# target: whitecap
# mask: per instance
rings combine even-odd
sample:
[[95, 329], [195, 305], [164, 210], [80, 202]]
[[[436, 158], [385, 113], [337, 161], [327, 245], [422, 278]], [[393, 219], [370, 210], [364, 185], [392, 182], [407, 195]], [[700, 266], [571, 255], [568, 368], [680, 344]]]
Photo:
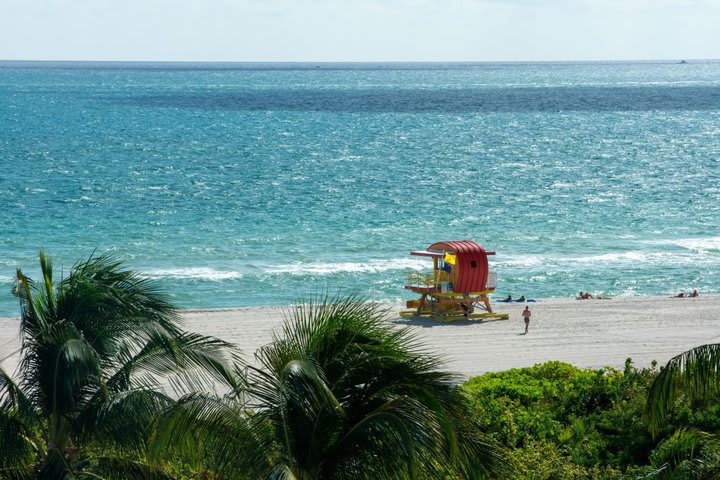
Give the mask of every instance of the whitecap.
[[142, 273], [152, 278], [165, 278], [192, 279], [218, 281], [230, 279], [241, 278], [242, 273], [234, 271], [221, 271], [205, 267], [189, 267], [187, 268], [165, 269], [158, 269], [148, 270]]
[[720, 251], [720, 236], [715, 237], [697, 238], [692, 238], [668, 240], [663, 240], [652, 242], [658, 244], [668, 244], [678, 246], [682, 248], [700, 253], [705, 253], [709, 251]]
[[504, 257], [502, 261], [495, 261], [491, 262], [495, 265], [508, 266], [519, 266], [524, 267], [541, 265], [546, 263], [546, 259], [540, 256], [530, 255], [525, 256], [508, 256]]
[[625, 252], [612, 252], [583, 256], [546, 256], [530, 255], [522, 257], [507, 257], [500, 261], [493, 261], [492, 263], [500, 268], [505, 267], [533, 267], [541, 265], [568, 266], [573, 266], [592, 263], [599, 264], [651, 263], [660, 261], [667, 262], [672, 258], [679, 260], [683, 257], [665, 252], [657, 252], [649, 253], [638, 251], [629, 251]]
[[453, 220], [449, 222], [449, 225], [454, 226], [459, 226], [466, 225], [470, 223], [474, 223], [480, 221], [480, 219], [476, 216], [471, 216], [473, 215], [462, 218], [458, 218]]
[[596, 255], [577, 257], [570, 258], [571, 261], [580, 263], [589, 262], [611, 263], [621, 261], [629, 261], [638, 262], [645, 261], [652, 256], [661, 256], [664, 254], [647, 254], [643, 252], [635, 251], [630, 251], [628, 252], [614, 252]]
[[298, 275], [307, 274], [326, 275], [340, 273], [373, 273], [392, 270], [414, 269], [421, 270], [429, 269], [432, 264], [426, 260], [425, 261], [417, 259], [411, 258], [407, 259], [373, 260], [366, 262], [323, 262], [297, 263], [265, 266], [265, 272], [275, 274], [281, 273]]

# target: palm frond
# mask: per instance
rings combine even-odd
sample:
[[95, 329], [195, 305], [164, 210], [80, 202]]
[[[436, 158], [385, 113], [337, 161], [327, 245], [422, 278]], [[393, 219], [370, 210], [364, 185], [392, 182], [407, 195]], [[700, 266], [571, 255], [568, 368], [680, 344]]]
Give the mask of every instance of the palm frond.
[[[156, 282], [140, 276], [134, 272], [122, 268], [122, 262], [109, 255], [101, 255], [75, 264], [69, 276], [61, 280], [59, 286], [62, 296], [58, 295], [58, 316], [70, 319], [92, 342], [97, 339], [132, 338], [145, 339], [148, 332], [153, 332], [159, 329], [175, 334], [180, 333], [178, 311], [165, 299], [165, 295], [159, 288]], [[96, 347], [102, 353], [101, 344]]]
[[242, 379], [237, 374], [238, 370], [233, 366], [242, 365], [240, 354], [234, 345], [215, 338], [192, 333], [183, 332], [176, 335], [170, 335], [164, 332], [156, 332], [150, 336], [141, 350], [135, 353], [128, 346], [121, 348], [117, 360], [118, 367], [107, 380], [107, 387], [112, 391], [152, 384], [159, 385], [162, 381], [170, 384], [179, 395], [195, 391], [203, 391], [217, 387], [224, 389], [239, 390]]
[[175, 401], [161, 392], [150, 389], [142, 388], [133, 390], [111, 393], [102, 398], [101, 402], [85, 406], [75, 420], [73, 425], [76, 438], [83, 443], [98, 442], [102, 445], [108, 445], [113, 448], [128, 449], [137, 453], [143, 452], [151, 433], [150, 427], [155, 418], [173, 405]]
[[655, 450], [650, 454], [650, 462], [654, 469], [645, 477], [660, 480], [711, 478], [715, 478], [720, 466], [720, 444], [714, 435], [691, 428], [681, 428], [673, 433], [670, 437], [661, 442]]
[[22, 387], [27, 393], [32, 402], [46, 413], [53, 412], [65, 414], [73, 410], [79, 401], [84, 388], [97, 381], [100, 375], [100, 365], [96, 353], [81, 334], [69, 322], [53, 323], [49, 329], [34, 339], [31, 350], [26, 347], [25, 354], [20, 363], [20, 368], [23, 373]]
[[338, 420], [344, 415], [343, 408], [311, 361], [293, 360], [286, 365], [280, 373], [278, 388], [281, 396], [279, 405], [282, 418], [282, 425], [286, 448], [290, 457], [295, 459], [296, 467], [303, 469], [310, 468], [318, 462], [317, 456], [323, 454], [323, 442], [325, 436], [332, 434]]
[[0, 368], [0, 408], [7, 410], [15, 410], [26, 419], [35, 420], [36, 413], [30, 400], [25, 394], [21, 388], [4, 369]]
[[38, 452], [38, 442], [34, 441], [35, 432], [32, 427], [32, 425], [28, 425], [17, 410], [0, 407], [0, 478], [4, 478], [1, 470], [6, 468], [17, 469], [24, 471], [27, 466], [31, 465]]
[[[416, 443], [419, 436], [428, 437], [423, 433], [427, 426], [424, 418], [412, 418], [412, 412], [406, 409], [409, 405], [401, 398], [381, 406], [377, 411], [365, 416], [356, 424], [351, 426], [333, 448], [334, 454], [330, 464], [326, 467], [335, 474], [347, 478], [383, 478], [397, 474], [406, 474], [411, 478], [417, 477], [417, 461], [422, 455], [420, 451], [425, 442]], [[367, 459], [360, 466], [357, 461], [357, 452], [362, 452]], [[356, 470], [359, 465], [362, 470]]]
[[41, 269], [41, 273], [43, 280], [44, 293], [43, 297], [48, 316], [53, 317], [55, 316], [54, 307], [55, 309], [53, 276], [53, 269], [51, 259], [46, 255], [44, 251], [40, 251], [39, 257]]
[[317, 303], [301, 304], [288, 313], [281, 331], [270, 344], [255, 354], [259, 368], [250, 368], [248, 375], [248, 395], [258, 414], [267, 417], [275, 426], [276, 440], [282, 447], [278, 465], [285, 465], [300, 477], [320, 475], [332, 478], [414, 478], [420, 471], [432, 478], [439, 468], [450, 468], [471, 478], [478, 478], [499, 471], [501, 451], [483, 440], [477, 428], [465, 420], [469, 417], [466, 402], [456, 387], [457, 377], [441, 369], [442, 359], [428, 353], [409, 330], [393, 327], [388, 321], [387, 310], [353, 296], [344, 298], [326, 298]]
[[720, 391], [720, 344], [709, 344], [694, 348], [672, 358], [658, 374], [650, 386], [645, 412], [648, 420], [650, 430], [655, 436], [659, 431], [679, 394], [683, 391], [694, 397], [701, 398], [716, 394]]
[[171, 455], [197, 467], [210, 466], [224, 478], [259, 478], [271, 469], [271, 459], [274, 453], [273, 442], [274, 436], [270, 425], [263, 417], [250, 414], [241, 403], [228, 397], [218, 398], [206, 395], [194, 394], [182, 398], [176, 403], [154, 419], [149, 451], [152, 458], [159, 459]]
[[272, 470], [268, 475], [264, 477], [264, 480], [297, 480], [297, 478], [292, 471], [287, 465], [282, 464], [275, 466]]
[[[119, 260], [109, 255], [92, 256], [75, 264], [67, 275], [55, 281], [51, 259], [41, 251], [40, 256], [41, 281], [35, 282], [18, 269], [14, 289], [21, 308], [21, 356], [18, 385], [0, 370], [0, 407], [7, 446], [20, 433], [31, 439], [29, 431], [34, 429], [48, 437], [39, 442], [32, 441], [38, 470], [49, 479], [81, 474], [72, 469], [89, 467], [86, 463], [74, 464], [73, 455], [65, 455], [66, 448], [81, 452], [88, 444], [107, 452], [134, 453], [136, 458], [142, 458], [156, 417], [171, 408], [174, 403], [164, 392], [172, 387], [177, 392], [221, 388], [238, 398], [242, 384], [240, 356], [233, 346], [217, 339], [184, 332], [180, 325], [178, 311], [168, 301], [156, 282], [124, 268]], [[113, 463], [108, 460], [106, 472], [126, 469], [127, 475], [120, 474], [114, 478], [164, 478], [161, 474], [141, 463]], [[83, 473], [92, 476], [92, 469]]]
[[[29, 473], [28, 465], [30, 465], [43, 446], [43, 442], [37, 437], [41, 426], [39, 419], [31, 402], [22, 390], [4, 370], [0, 367], [0, 468], [13, 470], [12, 476], [8, 473], [9, 478], [20, 478]], [[4, 476], [0, 472], [0, 477]]]
[[20, 304], [21, 314], [21, 335], [24, 337], [28, 335], [32, 337], [35, 332], [42, 328], [42, 318], [38, 318], [38, 313], [35, 308], [33, 295], [32, 293], [35, 289], [34, 281], [23, 274], [21, 269], [17, 269], [13, 291]]

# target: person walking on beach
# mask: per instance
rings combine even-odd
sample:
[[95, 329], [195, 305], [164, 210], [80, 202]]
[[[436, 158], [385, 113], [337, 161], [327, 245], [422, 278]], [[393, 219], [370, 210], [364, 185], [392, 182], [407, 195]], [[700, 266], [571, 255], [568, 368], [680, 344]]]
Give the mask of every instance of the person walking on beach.
[[531, 313], [528, 306], [527, 305], [525, 309], [522, 313], [523, 319], [524, 317], [525, 327], [525, 334], [529, 333], [528, 332], [529, 325], [530, 321]]

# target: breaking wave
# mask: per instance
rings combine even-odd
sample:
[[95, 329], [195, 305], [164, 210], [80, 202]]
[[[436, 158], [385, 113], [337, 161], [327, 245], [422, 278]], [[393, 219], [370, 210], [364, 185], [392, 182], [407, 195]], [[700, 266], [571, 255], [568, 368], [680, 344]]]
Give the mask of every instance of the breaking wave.
[[232, 271], [221, 271], [210, 268], [202, 267], [194, 268], [159, 269], [148, 270], [142, 273], [151, 278], [164, 278], [187, 279], [218, 281], [240, 278], [243, 276], [240, 272]]

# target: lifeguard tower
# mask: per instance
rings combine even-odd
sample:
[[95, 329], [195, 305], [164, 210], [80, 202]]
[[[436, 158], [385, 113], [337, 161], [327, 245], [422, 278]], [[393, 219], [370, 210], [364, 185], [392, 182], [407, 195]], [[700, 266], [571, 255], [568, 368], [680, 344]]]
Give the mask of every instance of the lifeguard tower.
[[496, 273], [489, 271], [488, 256], [496, 253], [486, 251], [479, 243], [469, 240], [440, 242], [430, 245], [425, 251], [411, 251], [411, 255], [431, 258], [433, 263], [431, 274], [414, 271], [409, 272], [408, 279], [410, 283], [405, 288], [419, 294], [421, 298], [407, 301], [407, 310], [400, 311], [402, 317], [420, 316], [428, 316], [441, 321], [451, 321], [459, 319], [483, 319], [488, 318], [507, 319], [509, 314], [499, 314], [492, 311], [488, 295], [495, 290]]

